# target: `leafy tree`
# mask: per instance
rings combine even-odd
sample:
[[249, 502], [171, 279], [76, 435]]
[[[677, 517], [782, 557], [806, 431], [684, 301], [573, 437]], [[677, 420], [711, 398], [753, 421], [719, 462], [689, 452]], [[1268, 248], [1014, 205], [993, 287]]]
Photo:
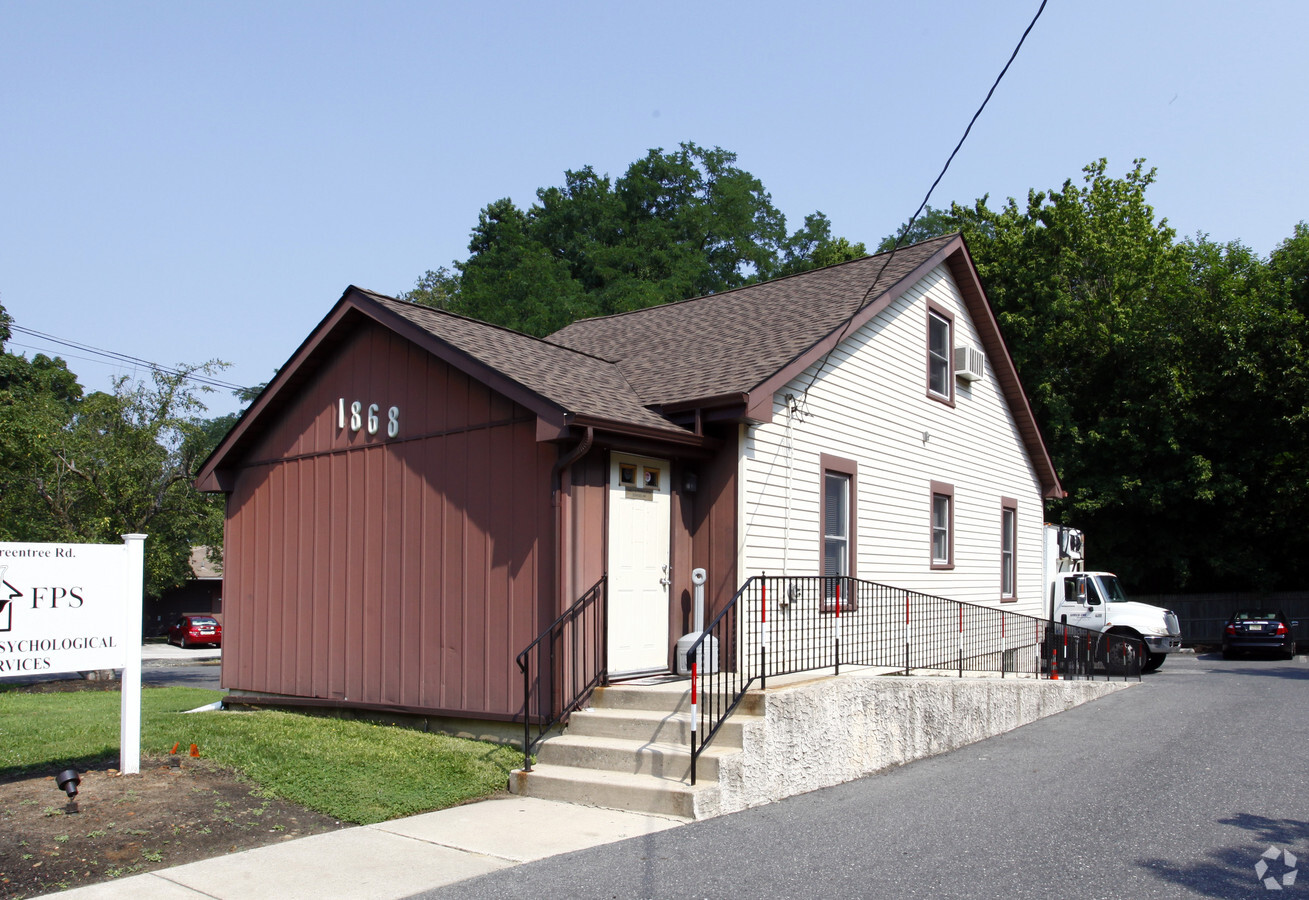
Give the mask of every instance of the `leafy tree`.
[[[38, 354], [30, 360], [7, 352], [0, 355], [0, 497], [0, 540], [117, 543], [123, 533], [144, 532], [150, 536], [145, 545], [146, 593], [153, 596], [190, 578], [189, 551], [196, 543], [222, 547], [222, 500], [197, 492], [192, 483], [198, 467], [230, 425], [230, 421], [202, 419], [203, 405], [185, 376], [195, 372], [211, 374], [223, 366], [217, 363], [179, 368], [179, 374], [155, 374], [150, 385], [118, 379], [112, 391], [86, 395], [63, 361]], [[0, 307], [0, 322], [7, 337], [9, 320]]]
[[84, 399], [54, 445], [46, 465], [34, 474], [35, 487], [62, 539], [92, 542], [115, 542], [122, 533], [146, 532], [146, 592], [153, 596], [190, 578], [189, 557], [192, 545], [222, 546], [222, 506], [220, 500], [200, 493], [192, 486], [197, 469], [214, 445], [214, 430], [198, 415], [205, 408], [184, 376], [193, 372], [212, 374], [220, 365], [179, 366], [179, 374], [154, 373], [151, 385], [119, 378], [112, 393], [97, 392]]
[[[403, 295], [405, 299], [438, 309], [452, 311], [459, 307], [459, 275], [448, 268], [443, 266], [435, 270], [429, 270], [419, 279], [412, 290]], [[248, 398], [242, 397], [248, 403], [253, 397]]]
[[921, 214], [910, 223], [906, 222], [894, 233], [885, 237], [876, 248], [876, 253], [884, 253], [897, 246], [903, 247], [959, 230], [957, 217], [949, 210], [938, 209], [928, 205]]
[[868, 254], [863, 242], [852, 243], [844, 237], [834, 238], [831, 233], [830, 221], [820, 211], [806, 216], [804, 226], [792, 235], [784, 245], [782, 263], [772, 275], [776, 277], [798, 273], [860, 258]]
[[1293, 308], [1303, 316], [1309, 317], [1309, 225], [1302, 221], [1295, 227], [1293, 235], [1278, 246], [1270, 256], [1270, 270], [1277, 287], [1289, 301]]
[[758, 179], [736, 166], [734, 153], [683, 143], [676, 151], [651, 150], [614, 181], [588, 167], [565, 173], [565, 184], [537, 190], [537, 202], [525, 212], [505, 198], [483, 208], [472, 234], [469, 259], [426, 273], [406, 298], [542, 336], [582, 317], [627, 311], [738, 287], [754, 280], [863, 255], [864, 246], [831, 237], [829, 221], [816, 212], [794, 236], [786, 235], [785, 220]]
[[[1297, 464], [1305, 434], [1294, 430], [1304, 391], [1287, 394], [1288, 383], [1301, 383], [1306, 367], [1304, 317], [1288, 297], [1296, 276], [1270, 277], [1269, 266], [1240, 244], [1216, 245], [1201, 237], [1181, 242], [1144, 199], [1155, 173], [1138, 160], [1124, 178], [1109, 177], [1104, 159], [1086, 167], [1083, 185], [1066, 182], [1060, 190], [1030, 193], [1024, 206], [1011, 199], [997, 211], [983, 198], [970, 207], [955, 205], [938, 226], [963, 231], [1070, 497], [1050, 505], [1049, 516], [1087, 529], [1098, 565], [1111, 568], [1141, 590], [1264, 588], [1287, 584], [1309, 572], [1293, 555], [1287, 522], [1304, 522], [1304, 467]], [[1293, 239], [1281, 254], [1288, 272], [1295, 272], [1298, 246]]]
[[549, 248], [529, 234], [531, 219], [507, 199], [489, 205], [481, 214], [470, 245], [472, 256], [462, 265], [456, 313], [543, 336], [584, 314], [583, 286], [574, 279], [566, 260], [554, 256]]
[[[31, 475], [48, 457], [52, 443], [57, 440], [82, 397], [82, 388], [62, 359], [37, 354], [31, 359], [6, 352], [0, 352], [0, 498], [0, 540], [42, 541], [56, 539], [57, 531], [41, 512], [41, 502]], [[11, 319], [0, 306], [0, 351], [9, 336]]]

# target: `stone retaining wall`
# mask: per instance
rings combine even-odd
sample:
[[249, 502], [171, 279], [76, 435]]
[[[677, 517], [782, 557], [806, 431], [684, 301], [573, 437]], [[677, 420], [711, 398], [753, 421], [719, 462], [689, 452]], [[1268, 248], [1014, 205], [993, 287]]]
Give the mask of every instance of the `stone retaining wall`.
[[721, 791], [717, 813], [727, 813], [844, 782], [987, 738], [1136, 684], [1131, 682], [1054, 681], [1012, 678], [898, 677], [855, 673], [764, 690], [764, 717], [747, 728], [743, 752], [724, 762], [718, 778]]

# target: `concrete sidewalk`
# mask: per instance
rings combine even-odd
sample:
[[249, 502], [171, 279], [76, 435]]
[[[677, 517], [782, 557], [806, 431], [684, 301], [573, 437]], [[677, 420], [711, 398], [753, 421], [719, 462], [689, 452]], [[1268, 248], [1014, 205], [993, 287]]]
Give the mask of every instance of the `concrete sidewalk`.
[[205, 897], [221, 900], [279, 900], [301, 897], [330, 900], [391, 900], [460, 881], [514, 865], [670, 829], [689, 820], [594, 808], [531, 798], [512, 797], [489, 800], [369, 826], [347, 828], [46, 896], [84, 900], [189, 900]]

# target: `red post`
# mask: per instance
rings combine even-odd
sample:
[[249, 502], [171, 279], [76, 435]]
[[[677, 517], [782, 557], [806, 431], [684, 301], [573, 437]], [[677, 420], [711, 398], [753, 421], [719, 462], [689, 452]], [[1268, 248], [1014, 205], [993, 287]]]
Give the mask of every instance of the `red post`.
[[910, 599], [907, 591], [905, 594], [905, 674], [907, 677], [910, 673]]
[[766, 689], [767, 667], [767, 649], [768, 637], [766, 608], [767, 602], [766, 575], [762, 575], [761, 580], [761, 622], [760, 645], [760, 668], [761, 686]]
[[841, 581], [837, 578], [835, 588], [836, 617], [835, 634], [835, 673], [839, 675], [840, 661], [841, 625], [840, 621], [842, 601], [841, 594]]
[[963, 671], [964, 631], [964, 607], [959, 604], [959, 630], [958, 657], [959, 677], [962, 677]]
[[691, 784], [696, 785], [696, 739], [698, 719], [697, 693], [698, 679], [698, 659], [693, 659], [691, 663], [691, 707], [690, 740], [692, 757], [691, 766]]

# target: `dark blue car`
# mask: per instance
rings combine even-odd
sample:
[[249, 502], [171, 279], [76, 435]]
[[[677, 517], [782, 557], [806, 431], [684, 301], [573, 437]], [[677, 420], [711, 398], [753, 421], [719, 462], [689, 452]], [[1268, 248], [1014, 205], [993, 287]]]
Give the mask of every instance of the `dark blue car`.
[[1230, 617], [1224, 628], [1222, 654], [1225, 659], [1231, 659], [1236, 653], [1246, 651], [1259, 651], [1276, 652], [1288, 659], [1294, 657], [1295, 643], [1292, 624], [1283, 612], [1259, 609], [1239, 609]]

